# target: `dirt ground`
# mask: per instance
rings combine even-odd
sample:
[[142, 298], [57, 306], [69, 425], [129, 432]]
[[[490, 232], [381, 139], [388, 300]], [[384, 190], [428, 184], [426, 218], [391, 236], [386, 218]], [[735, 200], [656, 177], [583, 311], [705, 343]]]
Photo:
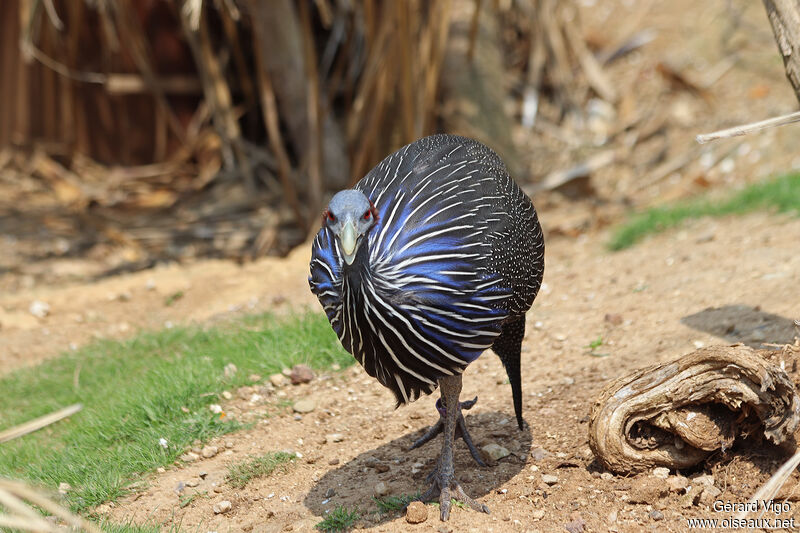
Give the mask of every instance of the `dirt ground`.
[[[797, 164], [797, 127], [715, 146], [731, 164], [716, 164], [702, 172], [680, 170], [640, 187], [637, 175], [615, 175], [611, 166], [591, 178], [598, 195], [576, 200], [554, 193], [535, 197], [547, 238], [545, 283], [528, 317], [523, 363], [525, 431], [515, 427], [510, 389], [498, 359], [489, 352], [465, 371], [463, 398], [480, 397], [466, 418], [478, 447], [495, 442], [512, 453], [489, 467], [476, 467], [462, 443], [456, 446], [456, 474], [469, 494], [490, 506], [490, 516], [455, 507], [447, 524], [440, 523], [436, 507], [428, 506], [428, 520], [412, 526], [398, 512], [379, 516], [371, 497], [381, 481], [393, 496], [424, 490], [424, 477], [439, 453], [440, 439], [412, 452], [406, 449], [436, 418], [433, 396], [394, 411], [393, 397], [358, 367], [317, 377], [310, 384], [282, 387], [251, 405], [251, 390], [235, 391], [223, 408], [230, 416], [257, 422], [253, 429], [218, 439], [219, 454], [148, 476], [147, 486], [119, 502], [97, 509], [113, 520], [178, 524], [190, 531], [309, 531], [337, 504], [363, 511], [356, 528], [374, 531], [687, 531], [687, 517], [722, 518], [730, 516], [681, 493], [666, 490], [667, 483], [650, 473], [628, 478], [609, 474], [597, 465], [586, 442], [591, 404], [608, 381], [640, 367], [661, 362], [710, 344], [789, 344], [799, 333], [792, 320], [800, 318], [800, 218], [761, 213], [735, 218], [697, 220], [616, 254], [605, 250], [609, 226], [627, 208], [742, 184]], [[179, 323], [209, 323], [244, 312], [320, 309], [306, 283], [310, 246], [302, 246], [284, 259], [267, 258], [243, 265], [215, 260], [166, 265], [141, 272], [94, 279], [102, 269], [95, 258], [60, 258], [51, 253], [47, 260], [25, 264], [29, 251], [60, 246], [32, 233], [32, 237], [0, 236], [5, 255], [0, 262], [0, 319], [0, 372], [27, 366], [100, 337], [126, 337], [141, 329], [155, 329]], [[739, 9], [743, 2], [652, 2], [635, 17], [627, 12], [634, 2], [585, 1], [584, 14], [590, 32], [622, 35], [646, 26], [659, 29], [655, 43], [612, 67], [621, 81], [651, 92], [649, 104], [663, 105], [672, 116], [668, 129], [670, 152], [692, 149], [693, 134], [789, 111], [795, 105], [760, 5], [725, 18], [727, 6]], [[787, 455], [772, 447], [748, 441], [724, 456], [716, 454], [698, 469], [682, 472], [696, 492], [712, 475], [721, 500], [744, 503]], [[653, 67], [662, 58], [699, 77], [719, 66], [732, 48], [738, 63], [714, 85], [711, 100], [681, 93], [649, 91], [659, 82]], [[223, 481], [228, 465], [252, 454], [288, 449], [301, 454], [286, 470], [236, 489]], [[316, 409], [300, 416], [290, 407], [298, 399], [313, 399]], [[30, 311], [35, 301], [49, 305], [47, 316], [35, 317]], [[213, 506], [224, 499], [232, 503], [231, 511], [214, 515]], [[791, 499], [789, 513], [800, 525], [800, 504]], [[181, 509], [180, 497], [199, 495]], [[600, 337], [603, 343], [592, 351], [588, 345]], [[609, 20], [628, 21], [609, 29]], [[718, 22], [706, 32], [708, 19]], [[693, 8], [698, 16], [682, 16]]]
[[[791, 342], [798, 312], [796, 287], [800, 286], [799, 219], [787, 216], [758, 214], [741, 218], [696, 221], [679, 230], [654, 237], [629, 250], [611, 254], [602, 248], [607, 235], [599, 233], [576, 239], [554, 238], [549, 241], [545, 285], [529, 315], [523, 367], [525, 431], [515, 428], [509, 387], [498, 359], [489, 352], [466, 370], [463, 398], [480, 397], [466, 418], [479, 447], [496, 442], [513, 453], [489, 468], [475, 467], [463, 445], [457, 446], [456, 471], [468, 491], [492, 508], [489, 516], [456, 507], [445, 529], [457, 531], [554, 531], [581, 520], [592, 531], [686, 530], [686, 517], [725, 518], [704, 505], [692, 505], [679, 493], [657, 494], [664, 482], [647, 473], [634, 478], [603, 475], [587, 445], [587, 420], [593, 400], [609, 380], [637, 368], [684, 354], [701, 345], [740, 342], [754, 344]], [[411, 453], [406, 448], [435, 418], [432, 397], [394, 411], [392, 396], [358, 368], [315, 378], [310, 384], [284, 387], [254, 406], [235, 392], [225, 411], [238, 418], [259, 420], [255, 428], [212, 442], [224, 450], [216, 456], [150, 476], [148, 487], [117, 503], [100, 508], [115, 520], [155, 521], [211, 531], [308, 531], [335, 505], [365, 510], [357, 527], [379, 531], [438, 530], [442, 527], [431, 506], [427, 522], [412, 527], [397, 513], [378, 517], [371, 499], [377, 483], [385, 482], [391, 496], [418, 491], [439, 450], [439, 439]], [[316, 306], [304, 280], [310, 247], [302, 247], [285, 261], [267, 259], [244, 267], [218, 262], [201, 263], [186, 269], [169, 268], [115, 278], [94, 284], [25, 291], [0, 299], [7, 317], [24, 313], [24, 303], [36, 297], [51, 303], [51, 313], [34, 327], [4, 325], [0, 338], [19, 347], [10, 364], [19, 363], [24, 339], [37, 339], [37, 354], [54, 353], [66, 343], [88, 341], [87, 325], [103, 335], [122, 320], [133, 330], [171, 320], [205, 320], [250, 308], [291, 307]], [[773, 449], [747, 445], [684, 475], [712, 474], [725, 500], [745, 501], [784, 455]], [[286, 470], [236, 490], [223, 481], [229, 463], [273, 450], [292, 450], [303, 455]], [[302, 397], [315, 400], [315, 411], [298, 417], [287, 405]], [[176, 486], [193, 482], [181, 495], [202, 494], [180, 509]], [[631, 494], [649, 488], [655, 491], [644, 504], [630, 504]], [[233, 503], [232, 511], [215, 516], [212, 505], [224, 499]], [[165, 297], [179, 289], [185, 295], [170, 307], [165, 306]], [[587, 345], [600, 336], [604, 341], [593, 356]], [[342, 441], [326, 443], [326, 434], [341, 433]], [[542, 481], [545, 474], [559, 478], [551, 487]], [[376, 462], [389, 468], [380, 473], [372, 466]]]

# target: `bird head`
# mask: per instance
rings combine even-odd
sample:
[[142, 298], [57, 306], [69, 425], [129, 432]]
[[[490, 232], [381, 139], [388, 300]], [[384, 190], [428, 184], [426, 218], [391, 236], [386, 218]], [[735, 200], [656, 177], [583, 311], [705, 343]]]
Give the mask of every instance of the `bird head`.
[[323, 226], [329, 227], [339, 242], [345, 261], [348, 265], [353, 263], [358, 249], [367, 231], [374, 226], [377, 220], [377, 210], [370, 200], [359, 190], [352, 189], [340, 191], [333, 197], [323, 215]]

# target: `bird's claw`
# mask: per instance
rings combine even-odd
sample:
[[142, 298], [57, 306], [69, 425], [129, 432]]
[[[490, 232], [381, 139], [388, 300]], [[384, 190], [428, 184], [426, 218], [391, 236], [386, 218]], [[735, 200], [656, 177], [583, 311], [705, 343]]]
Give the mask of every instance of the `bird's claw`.
[[[459, 411], [455, 432], [455, 438], [461, 437], [464, 441], [468, 448], [472, 457], [478, 465], [484, 467], [486, 465], [475, 446], [467, 429], [465, 420], [462, 413]], [[443, 431], [445, 411], [441, 406], [441, 402], [437, 400], [437, 408], [440, 414], [440, 419], [417, 440], [412, 445], [409, 450], [416, 449], [431, 440]], [[459, 403], [459, 410], [469, 410], [477, 403], [477, 396], [472, 400]]]
[[452, 473], [441, 472], [438, 463], [437, 466], [428, 476], [428, 480], [432, 485], [417, 499], [423, 503], [434, 499], [438, 492], [440, 507], [440, 520], [445, 521], [449, 520], [450, 511], [453, 500], [463, 503], [476, 511], [488, 514], [490, 513], [488, 506], [475, 500], [466, 494], [458, 481], [456, 481]]

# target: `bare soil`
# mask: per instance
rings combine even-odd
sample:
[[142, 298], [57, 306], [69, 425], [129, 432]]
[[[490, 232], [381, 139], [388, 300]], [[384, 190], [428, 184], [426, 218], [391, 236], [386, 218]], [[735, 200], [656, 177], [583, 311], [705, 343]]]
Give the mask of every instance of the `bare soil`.
[[[587, 427], [593, 402], [608, 381], [638, 368], [686, 354], [699, 346], [743, 342], [753, 346], [790, 343], [798, 332], [792, 321], [800, 317], [800, 219], [767, 214], [692, 222], [619, 253], [606, 252], [607, 228], [625, 209], [714, 189], [724, 190], [797, 165], [797, 129], [788, 128], [714, 147], [712, 167], [688, 166], [643, 184], [636, 172], [617, 173], [613, 165], [591, 176], [596, 195], [571, 200], [558, 193], [535, 197], [547, 238], [545, 283], [529, 315], [523, 365], [525, 431], [516, 429], [510, 391], [498, 359], [489, 352], [465, 371], [463, 398], [480, 397], [466, 418], [478, 447], [497, 442], [512, 454], [485, 468], [475, 466], [462, 443], [457, 444], [456, 473], [467, 492], [492, 508], [490, 516], [455, 507], [448, 523], [440, 523], [436, 507], [428, 506], [428, 520], [412, 527], [397, 512], [379, 516], [372, 498], [377, 483], [385, 482], [390, 495], [412, 494], [425, 488], [424, 478], [439, 452], [440, 438], [413, 452], [406, 449], [436, 418], [433, 396], [396, 410], [391, 394], [357, 368], [316, 377], [310, 384], [283, 387], [251, 405], [249, 391], [235, 391], [223, 409], [232, 417], [257, 422], [252, 429], [218, 439], [219, 455], [150, 474], [144, 487], [123, 500], [97, 509], [115, 521], [153, 521], [199, 531], [309, 531], [337, 504], [363, 511], [356, 528], [373, 531], [687, 531], [687, 517], [725, 518], [731, 515], [693, 500], [703, 482], [695, 477], [710, 473], [723, 501], [745, 502], [788, 453], [752, 439], [688, 472], [690, 495], [664, 490], [666, 482], [648, 473], [626, 478], [602, 471], [587, 446]], [[55, 253], [33, 264], [25, 260], [42, 247], [58, 250], [58, 242], [32, 232], [2, 239], [0, 279], [0, 372], [33, 364], [101, 337], [126, 337], [141, 329], [153, 329], [179, 323], [207, 323], [243, 312], [319, 310], [306, 282], [310, 246], [302, 246], [284, 259], [267, 258], [246, 264], [208, 260], [92, 280], [108, 257], [59, 258]], [[753, 2], [586, 2], [582, 13], [588, 32], [611, 44], [645, 26], [658, 29], [656, 41], [611, 66], [615, 81], [637, 89], [619, 104], [620, 115], [657, 106], [669, 115], [657, 145], [645, 144], [629, 156], [644, 163], [656, 156], [666, 161], [692, 148], [694, 134], [786, 112], [796, 107], [761, 5]], [[224, 482], [228, 465], [255, 454], [289, 449], [302, 455], [283, 471], [236, 489]], [[735, 61], [704, 98], [667, 85], [655, 68], [662, 59], [697, 81], [732, 57]], [[296, 418], [291, 403], [306, 397], [316, 401], [315, 411]], [[48, 316], [37, 318], [28, 311], [34, 300], [49, 304]], [[232, 503], [231, 511], [215, 516], [212, 505], [225, 499]], [[548, 170], [578, 163], [549, 158]], [[790, 515], [799, 523], [798, 505], [792, 499]], [[326, 434], [341, 433], [341, 442], [326, 442]], [[180, 497], [199, 495], [182, 508]], [[552, 485], [543, 482], [544, 475], [558, 477]]]
[[[545, 285], [529, 315], [523, 367], [525, 430], [519, 432], [514, 423], [510, 392], [498, 359], [489, 352], [466, 370], [463, 398], [480, 397], [466, 418], [479, 447], [496, 442], [513, 453], [486, 469], [475, 466], [463, 445], [457, 446], [456, 470], [467, 491], [491, 507], [490, 516], [455, 507], [446, 528], [458, 531], [553, 531], [583, 520], [588, 531], [638, 531], [649, 527], [684, 532], [687, 517], [725, 518], [677, 493], [659, 494], [665, 482], [646, 473], [633, 478], [603, 475], [587, 445], [587, 424], [594, 399], [609, 380], [640, 367], [688, 353], [701, 345], [740, 342], [752, 344], [791, 342], [796, 332], [792, 320], [798, 316], [796, 287], [800, 286], [799, 219], [760, 213], [742, 218], [696, 221], [679, 230], [657, 236], [629, 250], [612, 254], [603, 250], [604, 232], [576, 239], [556, 238], [549, 241]], [[232, 417], [258, 421], [253, 429], [221, 438], [215, 444], [226, 450], [215, 457], [171, 468], [148, 479], [149, 486], [119, 502], [98, 509], [117, 520], [155, 521], [203, 530], [256, 531], [310, 530], [336, 504], [363, 510], [358, 528], [403, 532], [411, 527], [399, 514], [376, 515], [372, 498], [376, 483], [385, 481], [392, 496], [424, 490], [424, 476], [439, 452], [440, 439], [410, 453], [407, 448], [436, 417], [432, 397], [395, 411], [392, 396], [357, 367], [317, 378], [309, 384], [283, 387], [254, 406], [236, 392], [225, 409]], [[101, 334], [123, 319], [132, 330], [164, 321], [205, 320], [244, 308], [272, 308], [277, 297], [283, 307], [315, 306], [305, 281], [309, 248], [304, 246], [284, 261], [268, 259], [244, 267], [222, 262], [199, 263], [187, 269], [169, 268], [109, 279], [100, 283], [23, 291], [0, 299], [6, 317], [27, 313], [25, 304], [35, 297], [51, 303], [51, 314], [33, 324], [5, 323], [0, 335], [3, 346], [18, 347], [10, 359], [4, 354], [4, 368], [64, 349], [64, 342], [84, 343], [92, 326]], [[748, 441], [723, 457], [715, 457], [689, 476], [711, 472], [724, 500], [745, 501], [786, 455], [780, 450]], [[224, 481], [228, 465], [254, 454], [290, 449], [303, 455], [285, 470], [236, 490]], [[314, 398], [317, 409], [297, 420], [289, 405], [298, 398]], [[193, 479], [199, 485], [185, 488], [182, 495], [201, 494], [182, 509], [175, 487]], [[429, 507], [429, 519], [414, 529], [440, 529], [436, 507]], [[232, 511], [215, 516], [212, 504], [222, 500], [232, 501]], [[177, 289], [185, 295], [169, 307], [165, 297]], [[325, 436], [342, 433], [342, 442], [325, 443]], [[542, 475], [558, 476], [552, 487], [542, 482]], [[381, 473], [371, 466], [372, 458], [389, 469]], [[588, 345], [600, 337], [603, 342], [592, 354]], [[109, 297], [129, 292], [129, 298]]]

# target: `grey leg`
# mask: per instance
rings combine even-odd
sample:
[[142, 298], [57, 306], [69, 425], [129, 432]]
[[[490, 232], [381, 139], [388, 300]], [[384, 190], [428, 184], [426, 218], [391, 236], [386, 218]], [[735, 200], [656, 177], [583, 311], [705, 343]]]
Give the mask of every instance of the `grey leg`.
[[489, 513], [489, 509], [486, 505], [474, 500], [464, 492], [454, 475], [453, 446], [459, 413], [458, 400], [462, 386], [462, 379], [460, 374], [443, 378], [439, 381], [443, 403], [445, 410], [443, 429], [444, 442], [437, 466], [432, 475], [432, 483], [430, 487], [418, 500], [427, 501], [433, 498], [438, 492], [440, 504], [440, 517], [442, 521], [447, 521], [449, 517], [452, 497], [459, 500], [474, 510]]
[[[455, 434], [455, 438], [462, 438], [467, 446], [472, 457], [479, 466], [486, 466], [472, 440], [467, 428], [465, 420], [462, 411], [471, 409], [477, 403], [477, 396], [472, 400], [458, 403], [459, 409]], [[426, 433], [413, 443], [409, 449], [412, 450], [421, 446], [431, 440], [443, 431], [445, 416], [442, 414], [445, 410], [440, 407], [442, 399], [437, 402], [437, 409], [440, 413], [440, 418]]]

